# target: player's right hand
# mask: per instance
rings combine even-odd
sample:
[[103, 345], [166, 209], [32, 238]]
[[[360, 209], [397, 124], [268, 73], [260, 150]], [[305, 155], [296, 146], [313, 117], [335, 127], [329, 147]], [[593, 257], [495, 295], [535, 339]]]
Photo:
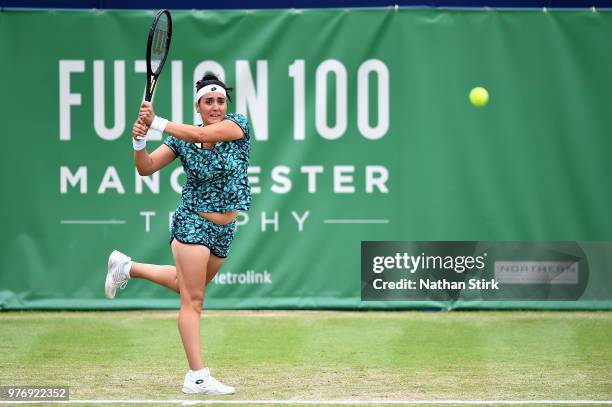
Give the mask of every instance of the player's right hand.
[[146, 101], [143, 101], [140, 108], [138, 116], [141, 121], [148, 125], [151, 125], [155, 117], [155, 112], [151, 103]]

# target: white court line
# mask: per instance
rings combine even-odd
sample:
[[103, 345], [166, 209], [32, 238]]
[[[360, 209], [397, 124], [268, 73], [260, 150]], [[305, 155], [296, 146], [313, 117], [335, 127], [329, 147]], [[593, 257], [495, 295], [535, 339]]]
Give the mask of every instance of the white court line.
[[390, 220], [386, 219], [325, 219], [323, 223], [330, 224], [388, 224]]
[[229, 399], [215, 400], [211, 399], [203, 400], [174, 400], [170, 399], [152, 400], [136, 400], [80, 400], [58, 401], [39, 400], [35, 401], [0, 401], [0, 404], [71, 404], [75, 403], [96, 404], [175, 404], [187, 405], [208, 404], [272, 404], [276, 405], [313, 404], [360, 405], [380, 404], [395, 405], [405, 404], [412, 405], [432, 404], [441, 405], [455, 404], [466, 405], [511, 405], [534, 404], [562, 404], [566, 405], [577, 404], [612, 404], [612, 400], [233, 400]]
[[126, 220], [61, 220], [60, 223], [63, 224], [126, 224]]

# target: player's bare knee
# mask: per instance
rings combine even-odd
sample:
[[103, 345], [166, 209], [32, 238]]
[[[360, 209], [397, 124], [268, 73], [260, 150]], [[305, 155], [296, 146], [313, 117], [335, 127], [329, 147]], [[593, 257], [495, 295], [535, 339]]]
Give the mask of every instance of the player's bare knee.
[[201, 293], [186, 293], [185, 295], [181, 294], [181, 302], [184, 306], [197, 310], [201, 310], [203, 303], [203, 294]]
[[202, 302], [199, 302], [196, 301], [192, 302], [185, 302], [181, 304], [181, 309], [185, 311], [196, 313], [200, 314], [202, 309]]

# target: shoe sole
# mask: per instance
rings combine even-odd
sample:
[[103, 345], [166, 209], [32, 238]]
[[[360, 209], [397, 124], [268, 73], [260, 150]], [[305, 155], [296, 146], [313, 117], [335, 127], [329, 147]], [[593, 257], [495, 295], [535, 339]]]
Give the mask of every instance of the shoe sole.
[[214, 395], [228, 395], [235, 394], [235, 390], [232, 392], [225, 393], [223, 392], [203, 392], [195, 391], [187, 387], [182, 387], [182, 392], [186, 394], [195, 394]]

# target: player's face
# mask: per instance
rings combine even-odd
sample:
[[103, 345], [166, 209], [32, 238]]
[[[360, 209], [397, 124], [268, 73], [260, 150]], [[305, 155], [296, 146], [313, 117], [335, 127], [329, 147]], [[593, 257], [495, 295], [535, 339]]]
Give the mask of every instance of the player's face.
[[197, 105], [196, 103], [196, 111], [200, 113], [203, 123], [207, 125], [222, 121], [227, 111], [226, 98], [223, 94], [214, 92], [204, 94]]

